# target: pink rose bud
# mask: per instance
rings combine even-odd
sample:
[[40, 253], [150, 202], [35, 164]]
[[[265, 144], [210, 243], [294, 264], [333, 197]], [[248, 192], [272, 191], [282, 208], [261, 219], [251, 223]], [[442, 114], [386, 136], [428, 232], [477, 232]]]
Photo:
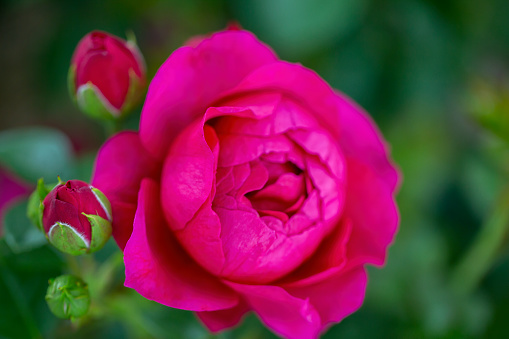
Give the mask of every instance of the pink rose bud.
[[50, 243], [60, 250], [73, 255], [77, 255], [94, 252], [102, 248], [109, 238], [112, 232], [111, 223], [111, 205], [102, 192], [85, 182], [77, 180], [70, 180], [65, 183], [57, 185], [44, 199], [43, 203], [42, 224], [44, 230]]
[[72, 58], [69, 73], [68, 84], [71, 95], [83, 112], [95, 118], [102, 119], [116, 119], [130, 112], [139, 102], [142, 96], [146, 81], [146, 75], [144, 59], [135, 42], [134, 37], [126, 41], [104, 32], [94, 31], [86, 35], [78, 44]]

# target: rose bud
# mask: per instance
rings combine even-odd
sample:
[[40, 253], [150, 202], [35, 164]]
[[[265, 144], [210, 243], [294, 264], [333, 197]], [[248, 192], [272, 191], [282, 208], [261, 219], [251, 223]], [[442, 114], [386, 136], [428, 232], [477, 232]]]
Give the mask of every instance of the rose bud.
[[86, 183], [78, 180], [71, 180], [56, 186], [43, 200], [42, 225], [50, 243], [60, 250], [73, 255], [77, 255], [94, 252], [102, 248], [109, 238], [112, 232], [111, 223], [111, 205], [102, 192]]
[[90, 302], [90, 297], [87, 284], [81, 279], [71, 275], [63, 275], [49, 281], [49, 285], [45, 299], [50, 309], [55, 316], [66, 319], [80, 317], [86, 314], [89, 308]]
[[117, 37], [101, 31], [93, 31], [82, 38], [73, 54], [68, 79], [69, 91], [81, 110], [94, 118], [111, 120], [122, 117], [131, 111], [139, 102], [142, 96], [146, 81], [145, 76], [145, 65], [143, 57], [133, 38], [126, 41]]

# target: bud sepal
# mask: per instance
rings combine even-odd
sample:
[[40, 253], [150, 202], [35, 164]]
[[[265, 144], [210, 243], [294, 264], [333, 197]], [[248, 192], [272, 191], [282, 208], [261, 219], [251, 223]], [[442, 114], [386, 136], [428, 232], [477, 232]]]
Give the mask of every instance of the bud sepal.
[[[40, 178], [37, 183], [36, 189], [34, 191], [30, 196], [28, 200], [27, 212], [27, 216], [32, 223], [40, 230], [44, 232], [42, 221], [42, 216], [44, 208], [43, 201], [48, 194], [57, 184], [52, 184], [48, 185], [44, 184], [44, 179]], [[60, 184], [60, 177], [59, 182]]]

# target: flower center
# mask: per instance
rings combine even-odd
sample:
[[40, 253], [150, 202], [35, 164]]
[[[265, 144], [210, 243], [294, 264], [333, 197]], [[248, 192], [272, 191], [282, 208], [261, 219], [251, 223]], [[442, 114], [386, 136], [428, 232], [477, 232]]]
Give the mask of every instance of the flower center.
[[260, 216], [272, 216], [277, 218], [286, 223], [300, 208], [308, 195], [306, 181], [309, 183], [307, 176], [300, 168], [291, 162], [279, 163], [272, 162], [262, 159], [261, 162], [268, 172], [268, 179], [263, 188], [246, 193], [245, 196], [249, 201], [254, 209], [258, 212]]

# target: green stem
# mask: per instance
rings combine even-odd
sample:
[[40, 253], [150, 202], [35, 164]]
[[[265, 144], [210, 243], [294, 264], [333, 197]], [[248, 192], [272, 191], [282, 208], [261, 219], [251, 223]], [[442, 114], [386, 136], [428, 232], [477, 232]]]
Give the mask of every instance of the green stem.
[[112, 136], [122, 130], [122, 121], [119, 120], [121, 119], [116, 119], [112, 120], [102, 121], [103, 127], [104, 125], [106, 135], [108, 138]]
[[76, 256], [71, 255], [69, 254], [65, 254], [66, 262], [71, 274], [76, 275], [74, 276], [82, 277], [82, 273], [81, 266]]
[[509, 187], [503, 190], [498, 199], [491, 214], [483, 225], [481, 230], [471, 247], [451, 275], [451, 285], [454, 291], [460, 295], [468, 295], [476, 288], [482, 279], [497, 259], [506, 242], [509, 229]]

